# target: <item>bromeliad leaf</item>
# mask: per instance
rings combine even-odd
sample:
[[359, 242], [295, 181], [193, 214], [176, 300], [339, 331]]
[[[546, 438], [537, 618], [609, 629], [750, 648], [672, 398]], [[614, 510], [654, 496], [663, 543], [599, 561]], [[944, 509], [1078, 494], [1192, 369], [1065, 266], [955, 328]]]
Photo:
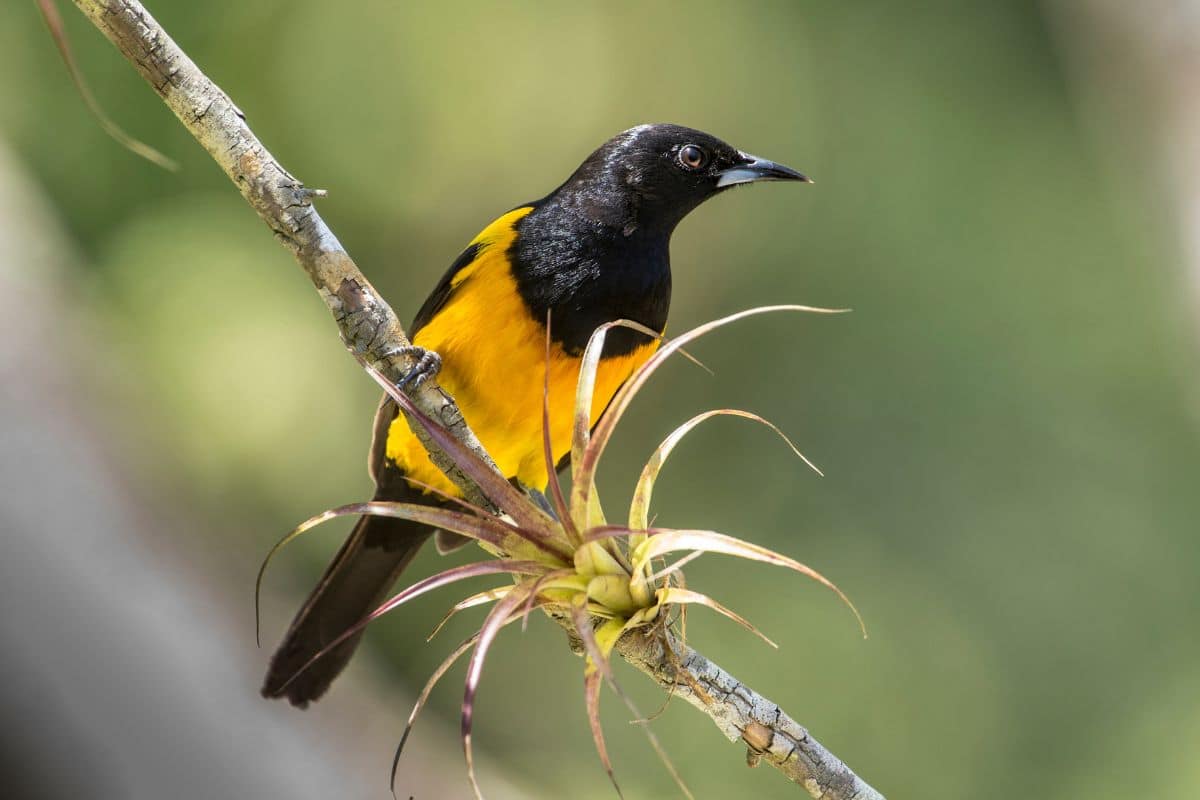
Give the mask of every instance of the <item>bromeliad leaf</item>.
[[[651, 456], [644, 467], [636, 486], [630, 510], [629, 528], [640, 529], [648, 528], [648, 512], [654, 484], [666, 460], [681, 440], [701, 423], [718, 416], [732, 416], [752, 420], [771, 429], [789, 446], [794, 453], [819, 475], [824, 475], [794, 444], [777, 426], [757, 414], [736, 409], [718, 409], [701, 413], [679, 426], [666, 437]], [[640, 543], [635, 540], [630, 543], [634, 546]]]
[[394, 797], [396, 797], [395, 783], [398, 766], [401, 755], [417, 718], [426, 703], [433, 689], [454, 663], [478, 641], [479, 633], [475, 633], [460, 644], [439, 666], [427, 681], [409, 716], [404, 730], [394, 755], [390, 778], [390, 786]]
[[634, 330], [660, 341], [664, 340], [662, 334], [634, 321], [622, 319], [603, 324], [592, 333], [582, 357], [576, 393], [572, 433], [572, 479], [571, 516], [575, 519], [588, 519], [587, 527], [603, 524], [603, 515], [597, 499], [589, 500], [595, 493], [594, 481], [595, 463], [591, 464], [589, 469], [583, 469], [586, 462], [584, 456], [591, 438], [591, 423], [596, 376], [607, 333], [616, 326]]
[[[574, 480], [572, 494], [572, 512], [586, 507], [597, 464], [617, 424], [640, 389], [665, 360], [691, 342], [730, 323], [755, 315], [784, 311], [794, 311], [816, 313], [839, 313], [843, 310], [797, 305], [777, 305], [748, 309], [699, 326], [671, 340], [650, 357], [613, 396], [607, 409], [591, 432], [590, 438], [580, 437], [586, 442], [581, 458], [577, 458], [573, 449], [573, 464]], [[598, 328], [594, 340], [602, 337]]]
[[[629, 628], [632, 621], [608, 620], [600, 626], [607, 631], [604, 637], [609, 643], [607, 652], [598, 639], [599, 630], [593, 629], [588, 610], [578, 601], [571, 605], [572, 620], [583, 644], [588, 658], [585, 676], [592, 670], [601, 675], [630, 711], [635, 719], [641, 719], [642, 715], [630, 697], [621, 690], [612, 673], [608, 655], [622, 633]], [[590, 691], [585, 694], [588, 705], [589, 720], [596, 719], [592, 729], [598, 751], [607, 772], [619, 792], [603, 742], [602, 732], [599, 726], [598, 709], [599, 697], [597, 688], [594, 698]], [[641, 726], [652, 747], [684, 795], [690, 800], [694, 797], [654, 733], [648, 726]]]
[[707, 595], [678, 587], [668, 587], [658, 591], [657, 596], [661, 604], [698, 604], [706, 606], [734, 621], [763, 640], [772, 647], [778, 649], [778, 645], [766, 636], [747, 620], [721, 604]]
[[550, 409], [551, 333], [551, 314], [548, 309], [546, 319], [546, 336], [543, 372], [542, 433], [543, 456], [547, 471], [551, 499], [557, 515], [569, 542], [574, 546], [579, 546], [581, 538], [563, 492], [559, 477], [551, 439]]
[[[607, 653], [599, 643], [596, 631], [592, 627], [584, 602], [574, 602], [571, 607], [572, 620], [584, 646], [587, 657], [585, 671], [585, 702], [589, 724], [597, 752], [603, 767], [618, 795], [624, 797], [616, 779], [605, 741], [599, 714], [600, 692], [602, 678], [612, 679]], [[610, 620], [603, 623], [602, 627], [616, 626], [619, 632], [621, 621]]]
[[469, 780], [477, 800], [484, 800], [475, 774], [471, 733], [473, 723], [474, 703], [486, 656], [496, 636], [503, 627], [520, 616], [513, 613], [525, 600], [532, 588], [531, 583], [523, 581], [496, 604], [485, 620], [478, 634], [478, 640], [468, 666], [461, 717], [461, 735]]
[[427, 432], [434, 441], [480, 488], [499, 509], [513, 518], [528, 536], [540, 539], [550, 545], [557, 545], [557, 525], [553, 519], [534, 504], [490, 465], [483, 461], [440, 424], [425, 415], [407, 395], [394, 386], [376, 371], [372, 369], [372, 374], [412, 419], [416, 420]]
[[545, 564], [533, 561], [514, 561], [500, 560], [472, 563], [451, 568], [419, 581], [397, 594], [366, 617], [346, 630], [307, 661], [280, 688], [286, 688], [300, 674], [324, 655], [358, 633], [372, 621], [411, 600], [432, 590], [463, 580], [484, 575], [503, 573], [533, 575], [541, 575], [549, 569]]
[[866, 633], [865, 623], [855, 606], [838, 587], [818, 572], [810, 567], [766, 548], [718, 532], [701, 530], [660, 530], [650, 529], [648, 538], [633, 554], [633, 564], [635, 571], [644, 568], [653, 558], [680, 550], [690, 550], [725, 554], [785, 567], [810, 577], [835, 592], [854, 614], [865, 637]]
[[[515, 535], [525, 538], [520, 530], [493, 516], [484, 517], [432, 506], [404, 503], [373, 501], [346, 505], [323, 512], [303, 522], [276, 543], [263, 560], [256, 578], [255, 595], [256, 640], [259, 640], [261, 587], [266, 570], [278, 552], [300, 535], [330, 520], [344, 516], [374, 515], [406, 519], [451, 531], [489, 545], [502, 551], [511, 545], [511, 537]], [[570, 559], [570, 553], [562, 553], [543, 542], [526, 540], [557, 560]]]
[[501, 598], [511, 591], [512, 586], [502, 586], [472, 595], [456, 603], [443, 617], [427, 637], [427, 642], [432, 640], [455, 614], [463, 610], [492, 602]]

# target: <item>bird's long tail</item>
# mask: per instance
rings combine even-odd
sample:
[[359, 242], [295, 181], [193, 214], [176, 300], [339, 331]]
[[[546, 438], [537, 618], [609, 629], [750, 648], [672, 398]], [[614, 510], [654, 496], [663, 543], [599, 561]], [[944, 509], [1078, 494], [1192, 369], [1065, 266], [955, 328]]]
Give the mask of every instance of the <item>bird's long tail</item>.
[[[431, 528], [401, 519], [365, 515], [359, 521], [294, 619], [286, 635], [273, 656], [261, 692], [267, 698], [286, 697], [293, 705], [302, 708], [322, 695], [349, 661], [361, 639], [362, 633], [353, 636], [297, 674], [313, 656], [352, 626], [362, 620], [382, 603], [399, 576], [432, 532]], [[396, 497], [394, 489], [386, 498], [376, 495], [377, 500], [408, 500], [416, 497]], [[416, 494], [415, 490], [404, 490], [403, 494]]]

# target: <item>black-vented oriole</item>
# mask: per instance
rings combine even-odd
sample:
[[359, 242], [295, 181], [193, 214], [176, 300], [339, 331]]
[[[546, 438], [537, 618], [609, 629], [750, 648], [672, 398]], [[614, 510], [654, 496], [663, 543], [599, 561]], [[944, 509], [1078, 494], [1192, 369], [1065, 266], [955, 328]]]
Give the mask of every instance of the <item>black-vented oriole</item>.
[[[808, 181], [799, 171], [745, 153], [708, 134], [673, 124], [641, 125], [617, 135], [591, 154], [562, 185], [542, 199], [516, 207], [485, 228], [460, 254], [419, 311], [410, 330], [413, 343], [443, 357], [439, 381], [455, 397], [468, 422], [505, 476], [542, 490], [549, 480], [542, 442], [542, 406], [547, 316], [550, 320], [551, 441], [555, 460], [569, 451], [573, 399], [582, 352], [592, 332], [604, 322], [628, 318], [660, 333], [665, 329], [671, 290], [669, 242], [676, 225], [703, 201], [736, 185], [773, 180]], [[402, 519], [362, 516], [295, 619], [274, 656], [262, 690], [265, 697], [284, 696], [301, 708], [322, 695], [350, 658], [360, 637], [348, 640], [283, 686], [314, 654], [376, 608], [432, 531]], [[439, 497], [409, 483], [407, 478], [457, 495], [457, 490], [433, 464], [387, 395], [377, 413], [369, 464], [376, 486], [375, 500], [439, 503]], [[655, 350], [658, 341], [627, 328], [610, 331], [596, 379], [593, 424], [618, 388]]]

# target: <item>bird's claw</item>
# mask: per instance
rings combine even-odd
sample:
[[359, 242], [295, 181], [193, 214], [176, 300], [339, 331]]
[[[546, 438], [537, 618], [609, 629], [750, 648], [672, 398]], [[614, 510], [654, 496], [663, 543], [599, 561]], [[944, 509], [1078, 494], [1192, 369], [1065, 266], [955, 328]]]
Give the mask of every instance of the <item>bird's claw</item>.
[[403, 391], [418, 388], [428, 379], [436, 376], [440, 371], [442, 364], [441, 356], [434, 351], [414, 345], [410, 345], [390, 351], [388, 357], [406, 356], [412, 359], [414, 364], [396, 384], [397, 388]]
[[544, 492], [537, 489], [519, 484], [526, 494], [536, 505], [553, 519], [557, 520], [558, 516], [553, 506]]

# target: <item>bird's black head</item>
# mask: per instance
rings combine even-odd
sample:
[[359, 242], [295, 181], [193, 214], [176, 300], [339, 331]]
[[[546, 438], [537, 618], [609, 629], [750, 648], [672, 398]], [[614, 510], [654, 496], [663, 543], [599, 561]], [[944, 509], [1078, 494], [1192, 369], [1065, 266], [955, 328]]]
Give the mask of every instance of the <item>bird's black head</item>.
[[735, 185], [761, 181], [783, 180], [812, 182], [795, 170], [739, 150], [710, 134], [674, 124], [648, 124], [635, 127], [616, 135], [590, 155], [554, 196], [560, 205], [599, 223], [623, 228], [627, 237], [637, 231], [669, 234], [683, 217], [709, 198]]
[[[787, 167], [747, 154], [706, 133], [677, 125], [658, 124], [637, 126], [612, 138], [588, 157], [564, 184], [544, 199], [529, 204], [533, 209], [518, 223], [519, 235], [509, 254], [519, 290], [535, 320], [551, 315], [552, 336], [570, 353], [581, 352], [598, 325], [617, 319], [630, 319], [660, 332], [665, 327], [671, 291], [669, 243], [675, 225], [702, 202], [734, 185], [769, 180], [809, 181], [806, 177]], [[647, 342], [643, 334], [624, 328], [612, 331], [606, 340], [605, 354], [625, 354]]]

